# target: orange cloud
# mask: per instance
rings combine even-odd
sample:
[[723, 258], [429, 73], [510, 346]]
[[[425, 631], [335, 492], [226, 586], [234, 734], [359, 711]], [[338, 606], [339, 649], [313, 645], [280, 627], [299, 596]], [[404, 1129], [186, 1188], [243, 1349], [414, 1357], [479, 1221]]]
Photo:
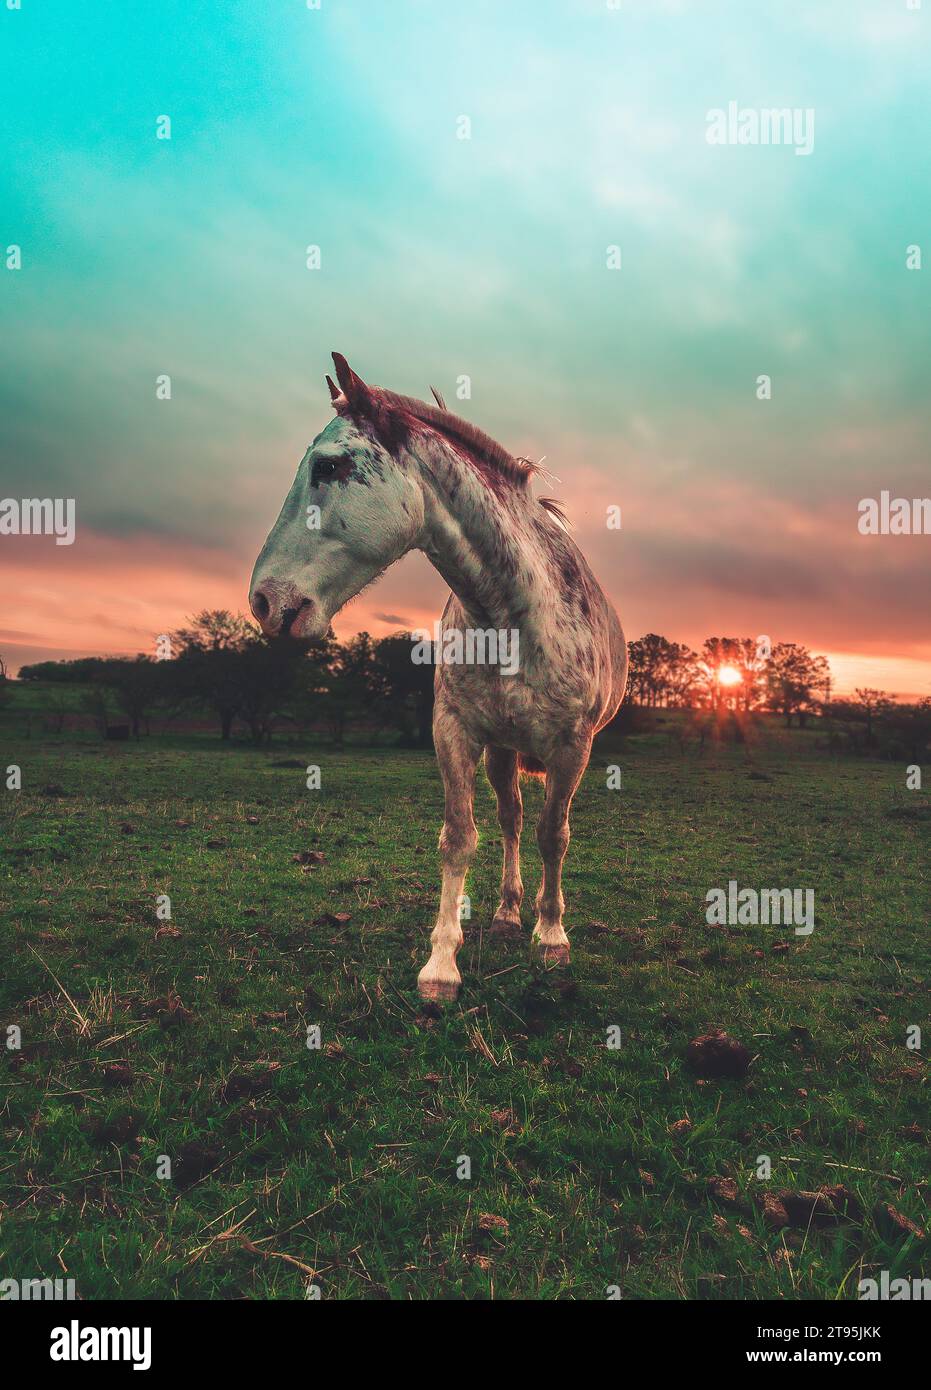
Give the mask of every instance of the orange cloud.
[[[569, 507], [576, 520], [574, 534], [618, 608], [628, 638], [653, 630], [696, 647], [709, 635], [770, 635], [774, 641], [797, 640], [830, 657], [840, 694], [859, 684], [875, 685], [910, 697], [931, 693], [931, 643], [921, 622], [917, 567], [921, 566], [924, 537], [861, 537], [840, 506], [815, 519], [801, 504], [762, 499], [748, 485], [712, 492], [683, 467], [678, 486], [668, 472], [616, 487], [595, 469], [574, 469]], [[6, 582], [18, 597], [10, 626], [0, 631], [0, 649], [11, 668], [40, 659], [153, 651], [156, 637], [183, 624], [190, 615], [206, 607], [247, 611], [247, 589], [255, 554], [241, 543], [225, 551], [146, 536], [119, 538], [82, 532], [73, 547], [56, 547], [48, 537], [15, 537], [4, 544]], [[378, 637], [400, 629], [432, 626], [445, 600], [446, 585], [421, 554], [405, 559], [339, 614], [334, 627], [341, 639], [363, 629]], [[606, 506], [623, 502], [623, 530], [609, 531], [604, 522]]]

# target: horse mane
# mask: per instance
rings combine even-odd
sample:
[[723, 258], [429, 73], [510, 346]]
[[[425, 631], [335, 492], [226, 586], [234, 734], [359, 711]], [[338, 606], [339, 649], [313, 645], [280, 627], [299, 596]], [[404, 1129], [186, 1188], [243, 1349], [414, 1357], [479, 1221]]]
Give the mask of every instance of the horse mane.
[[[436, 406], [380, 387], [367, 385], [351, 368], [342, 353], [332, 352], [339, 386], [327, 375], [326, 379], [334, 409], [339, 413], [359, 414], [370, 422], [384, 445], [391, 450], [407, 439], [413, 425], [422, 424], [435, 431], [467, 459], [484, 485], [497, 491], [502, 484], [526, 494], [533, 476], [545, 470], [525, 457], [513, 455], [480, 428], [449, 411], [442, 396], [434, 387], [430, 387]], [[538, 503], [565, 529], [570, 529], [560, 504], [553, 498], [538, 498]]]
[[561, 504], [558, 500], [551, 497], [541, 497], [537, 499], [540, 506], [557, 519], [564, 529], [569, 530], [570, 524]]
[[485, 464], [518, 487], [526, 487], [533, 475], [539, 471], [538, 466], [524, 458], [514, 456], [478, 426], [450, 412], [414, 398], [401, 395], [383, 388], [377, 388], [384, 406], [390, 411], [396, 411], [429, 426], [455, 444], [461, 445], [480, 462]]
[[[479, 427], [448, 410], [442, 397], [431, 387], [438, 406], [382, 388], [373, 388], [378, 394], [379, 405], [390, 415], [397, 414], [427, 425], [456, 446], [460, 446], [476, 463], [521, 490], [527, 489], [532, 478], [543, 471], [539, 465], [524, 457], [513, 455]], [[542, 497], [535, 500], [567, 530], [570, 526], [559, 501], [549, 497]]]

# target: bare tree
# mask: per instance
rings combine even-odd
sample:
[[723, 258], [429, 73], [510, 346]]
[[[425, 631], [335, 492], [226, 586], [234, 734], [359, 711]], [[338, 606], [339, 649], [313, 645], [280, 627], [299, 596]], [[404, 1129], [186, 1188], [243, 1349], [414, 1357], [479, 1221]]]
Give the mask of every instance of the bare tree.
[[867, 743], [873, 741], [873, 720], [892, 708], [895, 702], [885, 692], [869, 688], [855, 688], [855, 694], [858, 705], [865, 718]]

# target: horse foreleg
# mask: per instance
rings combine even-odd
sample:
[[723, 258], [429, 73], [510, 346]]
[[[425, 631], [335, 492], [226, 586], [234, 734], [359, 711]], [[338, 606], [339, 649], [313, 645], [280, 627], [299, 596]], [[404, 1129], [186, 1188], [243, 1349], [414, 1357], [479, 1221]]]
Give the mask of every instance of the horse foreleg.
[[520, 837], [522, 829], [523, 815], [518, 769], [518, 757], [514, 751], [488, 744], [485, 751], [485, 763], [488, 779], [496, 795], [498, 818], [503, 840], [503, 863], [500, 902], [492, 923], [492, 929], [498, 931], [512, 931], [520, 928], [520, 911], [523, 895], [523, 887], [520, 870]]
[[563, 926], [564, 901], [561, 889], [562, 866], [570, 839], [569, 812], [573, 796], [589, 760], [591, 741], [580, 747], [566, 747], [558, 751], [547, 763], [545, 800], [537, 829], [537, 841], [543, 865], [542, 883], [536, 899], [538, 915], [532, 939], [544, 949], [544, 960], [566, 962], [569, 958], [569, 941]]
[[458, 719], [438, 704], [434, 717], [434, 743], [445, 791], [445, 815], [439, 843], [442, 866], [442, 889], [437, 920], [431, 936], [432, 953], [418, 977], [418, 988], [422, 997], [429, 1000], [455, 1000], [462, 979], [456, 963], [456, 954], [463, 940], [461, 921], [461, 899], [467, 871], [477, 845], [478, 836], [473, 817], [474, 776], [481, 748], [469, 738]]

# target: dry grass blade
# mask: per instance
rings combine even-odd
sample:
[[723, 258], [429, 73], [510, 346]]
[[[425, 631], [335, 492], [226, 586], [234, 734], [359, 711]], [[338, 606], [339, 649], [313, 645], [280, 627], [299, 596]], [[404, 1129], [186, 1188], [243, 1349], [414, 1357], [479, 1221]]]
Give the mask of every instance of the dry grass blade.
[[472, 1044], [494, 1067], [498, 1068], [499, 1064], [477, 1025], [475, 1025], [467, 1031]]
[[30, 943], [26, 942], [28, 948], [52, 978], [67, 1000], [80, 1023], [82, 1036], [86, 1036], [90, 1030], [90, 1022], [81, 1012], [62, 983], [48, 965]]

